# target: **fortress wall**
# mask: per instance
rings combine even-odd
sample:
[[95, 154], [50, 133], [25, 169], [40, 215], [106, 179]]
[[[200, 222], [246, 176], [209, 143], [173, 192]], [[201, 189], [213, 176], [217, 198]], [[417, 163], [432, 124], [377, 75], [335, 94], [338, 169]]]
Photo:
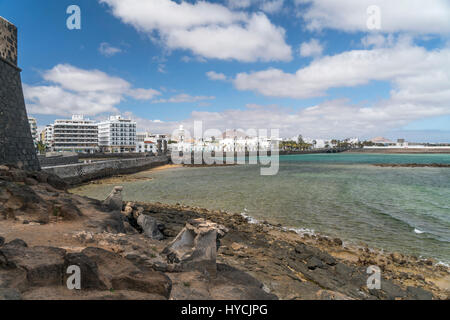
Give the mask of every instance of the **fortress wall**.
[[0, 164], [13, 164], [28, 170], [40, 170], [40, 167], [33, 141], [26, 111], [20, 74], [21, 70], [16, 66], [17, 62], [17, 28], [1, 17], [0, 18]]

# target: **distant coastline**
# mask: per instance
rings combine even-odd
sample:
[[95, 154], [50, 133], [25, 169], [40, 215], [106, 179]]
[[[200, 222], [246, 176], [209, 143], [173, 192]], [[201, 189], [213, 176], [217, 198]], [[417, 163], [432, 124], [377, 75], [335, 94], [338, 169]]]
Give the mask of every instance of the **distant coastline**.
[[411, 163], [403, 164], [385, 163], [381, 163], [383, 164], [373, 164], [374, 166], [381, 167], [409, 167], [407, 168], [423, 167], [444, 168], [450, 168], [450, 164], [441, 164], [437, 163], [425, 164]]
[[375, 149], [351, 149], [344, 152], [347, 153], [370, 153], [391, 154], [450, 154], [450, 147], [449, 149], [429, 148], [379, 148]]

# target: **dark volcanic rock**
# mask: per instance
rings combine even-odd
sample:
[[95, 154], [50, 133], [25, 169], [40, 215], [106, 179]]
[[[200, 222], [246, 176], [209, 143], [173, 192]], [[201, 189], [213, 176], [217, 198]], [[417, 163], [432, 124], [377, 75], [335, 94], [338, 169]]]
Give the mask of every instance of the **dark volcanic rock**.
[[20, 239], [16, 239], [9, 242], [4, 246], [7, 247], [22, 247], [24, 248], [28, 247], [27, 243], [24, 241]]
[[[263, 284], [259, 281], [245, 272], [224, 264], [217, 264], [217, 279], [213, 282], [217, 287], [217, 291], [222, 291], [222, 296], [226, 292], [225, 288], [221, 287], [220, 284], [224, 285], [227, 284], [233, 292], [234, 296], [234, 299], [243, 300], [278, 300], [277, 296], [271, 293], [269, 293], [263, 290]], [[238, 297], [236, 297], [236, 293], [238, 293]], [[219, 292], [215, 293], [219, 295]], [[224, 295], [223, 298], [227, 298]]]
[[[123, 298], [142, 297], [154, 299], [169, 299], [172, 287], [171, 280], [164, 274], [151, 269], [141, 270], [130, 261], [115, 253], [98, 248], [88, 248], [79, 253], [67, 253], [63, 249], [51, 247], [24, 247], [16, 241], [16, 245], [6, 245], [0, 248], [0, 299], [19, 299], [21, 294], [26, 293], [30, 297], [43, 299], [47, 297], [41, 295], [47, 291], [60, 292], [64, 298], [77, 298], [77, 290], [67, 290], [67, 280], [72, 274], [67, 272], [69, 266], [79, 266], [81, 274], [81, 288], [88, 291], [82, 291], [87, 295], [100, 296], [109, 296], [111, 291], [121, 291]], [[4, 292], [4, 288], [11, 289]]]
[[22, 296], [21, 296], [20, 292], [14, 289], [4, 288], [0, 288], [0, 301], [3, 300], [22, 300]]
[[167, 298], [169, 297], [172, 288], [172, 284], [169, 278], [161, 272], [153, 271], [143, 271], [136, 267], [133, 263], [117, 254], [98, 248], [89, 247], [82, 251], [82, 253], [89, 257], [94, 262], [97, 264], [101, 280], [108, 288], [116, 290], [131, 290], [158, 295]]
[[0, 249], [0, 253], [6, 258], [8, 268], [17, 268], [25, 270], [27, 279], [28, 286], [43, 286], [60, 285], [63, 277], [63, 270], [65, 250], [52, 247], [37, 247], [29, 248], [18, 245], [12, 246], [9, 243]]
[[[97, 265], [94, 261], [84, 254], [82, 253], [67, 253], [64, 259], [64, 270], [67, 270], [69, 266], [75, 265], [80, 267], [81, 279], [81, 289], [89, 289], [108, 290], [107, 286], [101, 281]], [[65, 274], [64, 279], [64, 283], [67, 283], [67, 278], [71, 275]]]
[[413, 297], [419, 300], [431, 300], [433, 299], [433, 295], [429, 292], [421, 288], [417, 287], [413, 287], [409, 286], [408, 288], [407, 286], [407, 293], [409, 294]]
[[315, 270], [317, 268], [322, 268], [324, 266], [321, 260], [314, 256], [313, 256], [309, 258], [307, 262], [307, 267], [312, 270]]
[[[56, 189], [60, 190], [64, 190], [63, 191], [67, 189], [68, 185], [66, 182], [57, 176], [53, 174], [47, 173], [47, 183]], [[43, 176], [42, 179], [45, 179]]]

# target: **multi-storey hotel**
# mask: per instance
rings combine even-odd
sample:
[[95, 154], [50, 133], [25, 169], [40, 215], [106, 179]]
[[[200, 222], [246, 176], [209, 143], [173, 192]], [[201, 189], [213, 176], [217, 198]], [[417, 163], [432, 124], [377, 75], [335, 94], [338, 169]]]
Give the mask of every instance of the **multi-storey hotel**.
[[136, 123], [130, 119], [125, 119], [118, 115], [116, 116], [112, 116], [106, 121], [98, 123], [98, 132], [99, 146], [101, 151], [114, 153], [135, 152], [136, 148]]
[[73, 115], [71, 120], [55, 120], [53, 127], [53, 150], [59, 152], [67, 151], [83, 153], [92, 153], [98, 151], [98, 128], [97, 124], [90, 120], [85, 118], [81, 115]]

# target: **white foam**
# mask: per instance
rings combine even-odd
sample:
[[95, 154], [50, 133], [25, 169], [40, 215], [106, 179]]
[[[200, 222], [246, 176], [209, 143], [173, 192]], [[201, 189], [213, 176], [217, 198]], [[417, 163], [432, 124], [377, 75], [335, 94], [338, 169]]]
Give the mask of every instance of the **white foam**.
[[311, 235], [315, 235], [315, 231], [311, 229], [303, 228], [282, 228], [285, 230], [289, 231], [293, 231], [300, 235], [304, 235], [306, 234]]
[[414, 231], [416, 234], [422, 234], [425, 232], [420, 230], [416, 228], [415, 228]]
[[449, 263], [445, 263], [441, 261], [440, 260], [437, 264], [436, 262], [436, 265], [440, 265], [444, 266], [448, 268], [450, 268], [450, 264]]
[[259, 224], [259, 221], [256, 219], [244, 213], [241, 213], [242, 216], [246, 219], [248, 223], [253, 224]]

